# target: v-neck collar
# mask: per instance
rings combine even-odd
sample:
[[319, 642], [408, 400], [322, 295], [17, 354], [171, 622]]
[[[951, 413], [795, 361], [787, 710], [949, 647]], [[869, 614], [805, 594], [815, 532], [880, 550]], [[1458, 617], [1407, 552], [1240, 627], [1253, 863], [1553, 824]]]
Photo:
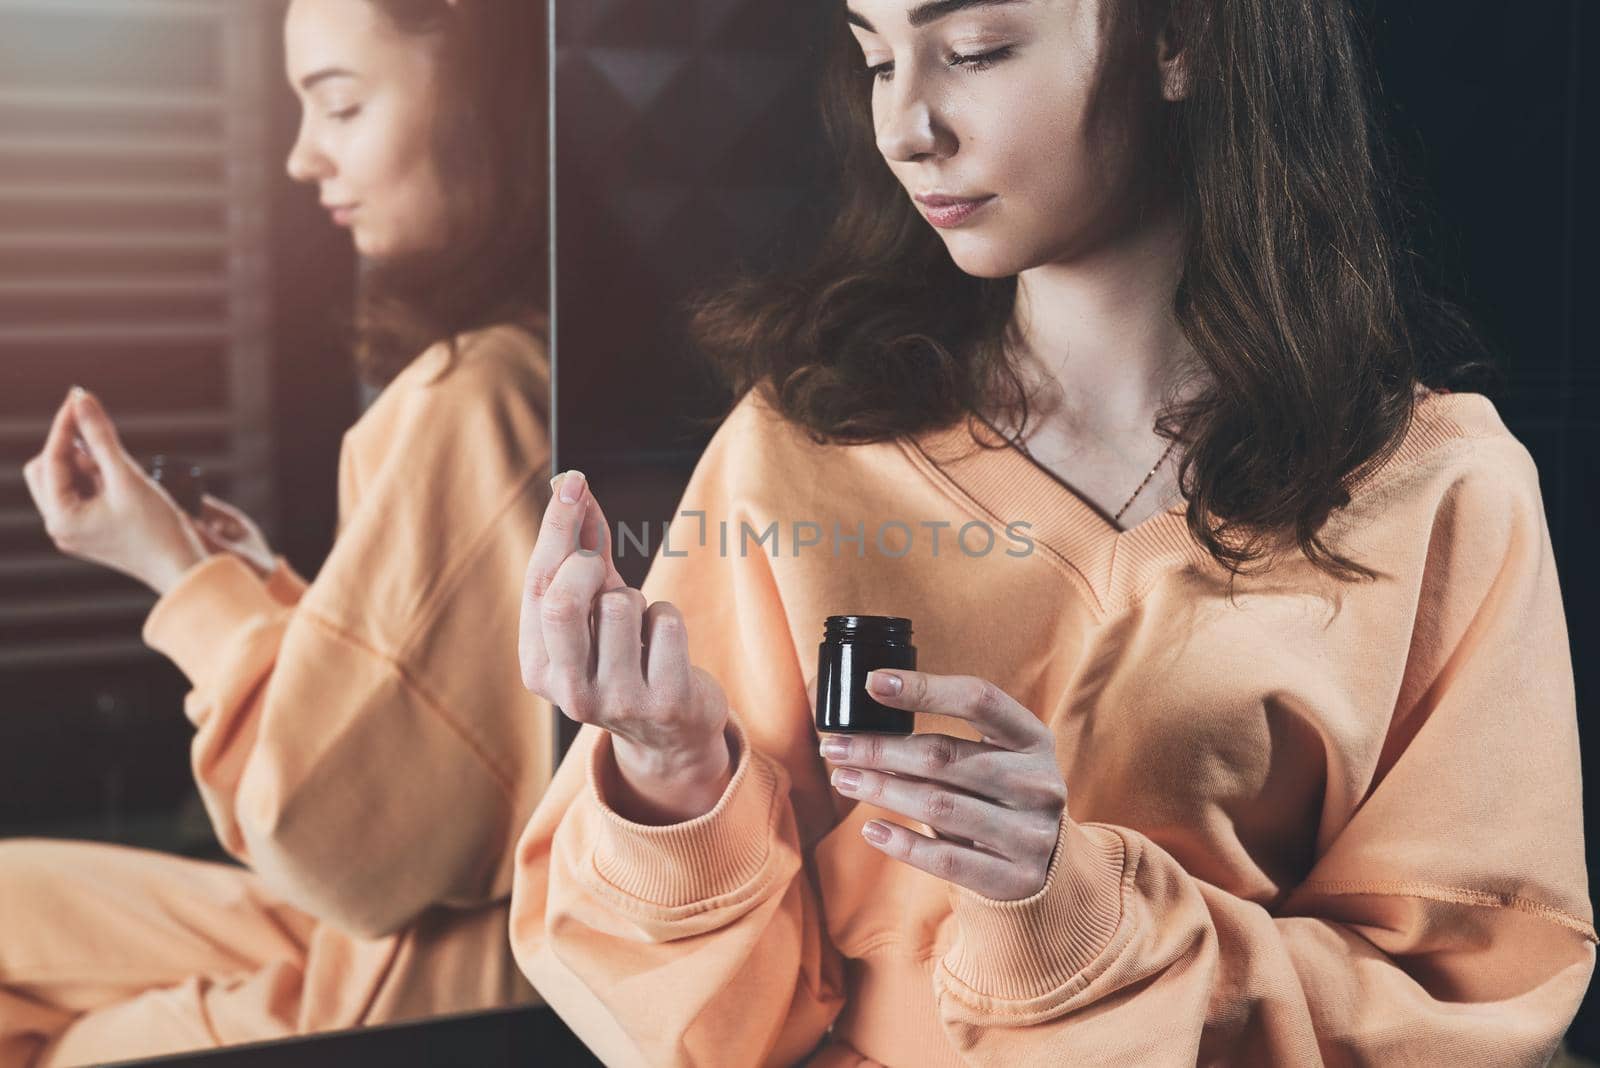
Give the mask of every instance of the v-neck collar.
[[[987, 520], [1000, 524], [1027, 523], [1025, 533], [1068, 575], [1102, 614], [1121, 610], [1144, 594], [1162, 574], [1188, 565], [1221, 572], [1220, 566], [1188, 532], [1185, 501], [1179, 502], [1123, 530], [981, 418], [970, 415], [951, 426], [901, 439], [899, 446], [916, 469], [954, 498]], [[1500, 423], [1486, 397], [1476, 394], [1427, 393], [1419, 397], [1415, 420], [1398, 450], [1381, 464], [1356, 472], [1349, 483], [1354, 491], [1377, 475], [1411, 460], [1451, 436], [1462, 433], [1464, 424]]]

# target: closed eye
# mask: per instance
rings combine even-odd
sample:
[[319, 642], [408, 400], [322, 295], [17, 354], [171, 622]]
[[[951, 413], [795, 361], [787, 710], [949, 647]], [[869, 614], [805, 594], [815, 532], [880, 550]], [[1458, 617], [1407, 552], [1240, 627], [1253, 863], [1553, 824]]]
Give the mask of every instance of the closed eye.
[[[989, 68], [1009, 57], [1013, 51], [1013, 47], [1009, 45], [979, 54], [952, 54], [946, 61], [949, 67], [963, 67], [970, 71], [981, 71]], [[865, 74], [878, 81], [888, 82], [892, 77], [894, 65], [892, 60], [866, 68]]]
[[987, 69], [1010, 55], [1012, 51], [1012, 46], [1005, 46], [985, 53], [968, 55], [952, 54], [947, 62], [950, 67], [964, 66], [975, 71]]

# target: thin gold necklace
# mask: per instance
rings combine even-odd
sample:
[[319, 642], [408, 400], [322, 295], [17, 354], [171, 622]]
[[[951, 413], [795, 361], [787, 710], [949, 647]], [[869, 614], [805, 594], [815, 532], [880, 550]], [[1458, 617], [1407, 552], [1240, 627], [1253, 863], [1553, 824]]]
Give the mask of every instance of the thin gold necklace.
[[[1177, 443], [1177, 438], [1170, 441], [1161, 456], [1121, 508], [1112, 517], [1112, 522], [1116, 523], [1148, 484], [1155, 474], [1166, 461]], [[1038, 466], [1043, 466], [1020, 438], [1007, 434], [986, 417], [979, 415], [983, 420], [993, 430], [1016, 447]]]
[[1177, 439], [1175, 437], [1168, 445], [1166, 449], [1153, 467], [1126, 502], [1111, 519], [1116, 523], [1124, 513], [1142, 491], [1169, 456], [1177, 443]]

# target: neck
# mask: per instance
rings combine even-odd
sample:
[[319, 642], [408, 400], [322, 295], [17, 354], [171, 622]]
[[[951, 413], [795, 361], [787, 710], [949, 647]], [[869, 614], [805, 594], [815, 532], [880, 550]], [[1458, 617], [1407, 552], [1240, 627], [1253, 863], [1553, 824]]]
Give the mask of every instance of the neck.
[[1194, 355], [1171, 311], [1181, 267], [1182, 234], [1175, 209], [1142, 218], [1140, 225], [1085, 256], [1031, 268], [1020, 275], [1012, 334], [1024, 380], [1037, 395], [1036, 412], [1063, 431], [1103, 441], [1126, 441], [1150, 434], [1157, 411], [1181, 387]]

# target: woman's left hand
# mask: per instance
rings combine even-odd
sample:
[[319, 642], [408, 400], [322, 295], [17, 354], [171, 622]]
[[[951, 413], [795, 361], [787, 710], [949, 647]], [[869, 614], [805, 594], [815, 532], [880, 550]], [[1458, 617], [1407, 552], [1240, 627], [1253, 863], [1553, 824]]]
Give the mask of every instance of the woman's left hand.
[[[934, 732], [901, 736], [875, 734], [826, 734], [821, 742], [821, 754], [835, 766], [831, 783], [842, 794], [927, 824], [939, 835], [935, 839], [889, 821], [868, 820], [862, 835], [891, 857], [994, 900], [1018, 900], [1042, 890], [1057, 843], [1068, 791], [1057, 759], [1054, 735], [1035, 715], [993, 684], [972, 676], [948, 676], [898, 669], [874, 671], [868, 675], [869, 693], [885, 706], [964, 719], [983, 735], [977, 742]], [[903, 682], [897, 694], [883, 689], [896, 677]]]
[[189, 569], [208, 555], [186, 516], [163, 490], [124, 449], [112, 420], [96, 398], [82, 389], [73, 389], [56, 414], [42, 451], [23, 467], [24, 479], [53, 543], [64, 553], [124, 572], [163, 594]]

